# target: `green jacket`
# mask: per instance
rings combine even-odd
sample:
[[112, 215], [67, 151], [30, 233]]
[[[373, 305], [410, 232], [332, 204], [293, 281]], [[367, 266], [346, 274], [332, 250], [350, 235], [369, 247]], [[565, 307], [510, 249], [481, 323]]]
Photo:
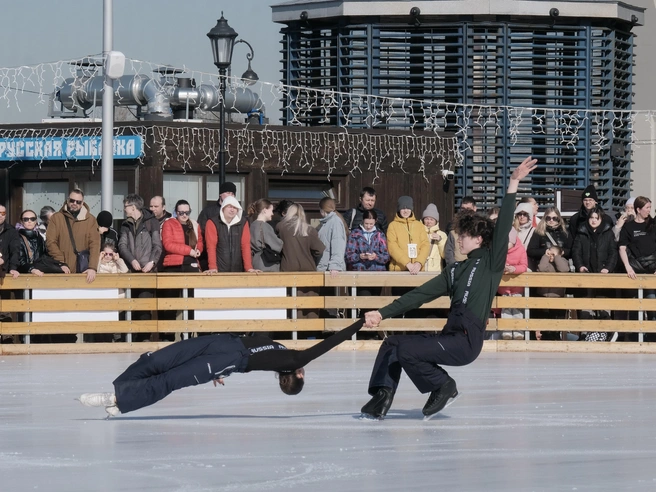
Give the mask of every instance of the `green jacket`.
[[440, 275], [435, 277], [379, 310], [383, 319], [395, 317], [444, 295], [448, 294], [451, 298], [451, 306], [462, 301], [468, 279], [477, 259], [480, 260], [473, 279], [467, 304], [468, 309], [485, 324], [494, 298], [503, 275], [508, 247], [508, 236], [513, 222], [516, 194], [512, 193], [504, 197], [493, 235], [492, 243], [489, 248], [478, 248], [470, 253], [467, 260], [456, 264], [454, 277], [455, 281], [455, 292], [451, 279], [451, 264]]

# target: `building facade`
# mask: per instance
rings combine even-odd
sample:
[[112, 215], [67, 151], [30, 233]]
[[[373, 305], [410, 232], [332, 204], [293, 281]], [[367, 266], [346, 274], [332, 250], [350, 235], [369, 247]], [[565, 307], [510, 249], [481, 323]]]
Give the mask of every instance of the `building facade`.
[[[644, 9], [620, 1], [594, 0], [574, 1], [456, 0], [407, 2], [351, 0], [298, 0], [273, 5], [273, 21], [282, 24], [283, 82], [291, 86], [335, 91], [340, 98], [351, 98], [346, 112], [340, 103], [295, 112], [294, 108], [307, 105], [303, 94], [289, 93], [283, 103], [283, 122], [311, 126], [346, 126], [354, 128], [449, 131], [461, 137], [460, 161], [454, 170], [456, 200], [468, 194], [490, 207], [499, 203], [506, 187], [511, 163], [530, 153], [543, 164], [522, 193], [536, 197], [541, 204], [554, 203], [557, 191], [581, 190], [590, 184], [596, 185], [601, 204], [607, 209], [619, 209], [631, 192], [631, 120], [628, 112], [634, 104], [635, 28], [644, 22]], [[364, 97], [365, 104], [354, 104], [353, 98]]]

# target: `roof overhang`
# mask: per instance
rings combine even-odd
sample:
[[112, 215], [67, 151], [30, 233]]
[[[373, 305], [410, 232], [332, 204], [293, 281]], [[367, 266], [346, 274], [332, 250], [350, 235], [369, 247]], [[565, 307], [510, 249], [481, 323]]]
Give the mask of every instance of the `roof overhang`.
[[415, 1], [383, 0], [296, 0], [271, 6], [273, 22], [284, 24], [299, 20], [302, 12], [307, 12], [307, 21], [344, 17], [368, 17], [375, 16], [390, 17], [409, 16], [410, 8], [419, 7], [422, 17], [467, 16], [508, 16], [549, 17], [550, 10], [554, 8], [558, 9], [560, 18], [598, 18], [619, 20], [643, 26], [645, 8], [635, 6], [616, 0], [582, 0], [560, 1], [532, 0], [420, 0]]

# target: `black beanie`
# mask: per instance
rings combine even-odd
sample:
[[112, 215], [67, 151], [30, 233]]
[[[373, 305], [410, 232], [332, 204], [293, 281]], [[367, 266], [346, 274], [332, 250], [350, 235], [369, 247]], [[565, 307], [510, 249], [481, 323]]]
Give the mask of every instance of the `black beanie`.
[[237, 192], [236, 186], [234, 183], [230, 182], [224, 182], [224, 183], [220, 185], [219, 191], [219, 195], [223, 194], [224, 193], [230, 192], [234, 195], [236, 195], [236, 190]]
[[397, 212], [401, 210], [402, 209], [408, 209], [413, 210], [413, 201], [412, 197], [408, 196], [402, 196], [398, 199]]
[[97, 222], [99, 227], [105, 227], [110, 228], [112, 225], [113, 219], [112, 214], [108, 211], [102, 211], [98, 214], [97, 218]]
[[587, 198], [591, 198], [595, 200], [596, 201], [598, 201], [598, 198], [596, 190], [594, 186], [592, 185], [588, 185], [585, 189], [582, 194], [582, 200]]

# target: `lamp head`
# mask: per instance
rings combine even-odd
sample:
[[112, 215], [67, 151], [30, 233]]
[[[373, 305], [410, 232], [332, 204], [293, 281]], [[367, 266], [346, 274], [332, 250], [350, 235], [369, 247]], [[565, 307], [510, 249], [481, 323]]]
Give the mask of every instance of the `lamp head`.
[[211, 42], [215, 66], [220, 70], [227, 70], [231, 65], [234, 43], [238, 33], [228, 25], [227, 21], [223, 16], [223, 11], [221, 18], [217, 20], [217, 24], [206, 34]]

